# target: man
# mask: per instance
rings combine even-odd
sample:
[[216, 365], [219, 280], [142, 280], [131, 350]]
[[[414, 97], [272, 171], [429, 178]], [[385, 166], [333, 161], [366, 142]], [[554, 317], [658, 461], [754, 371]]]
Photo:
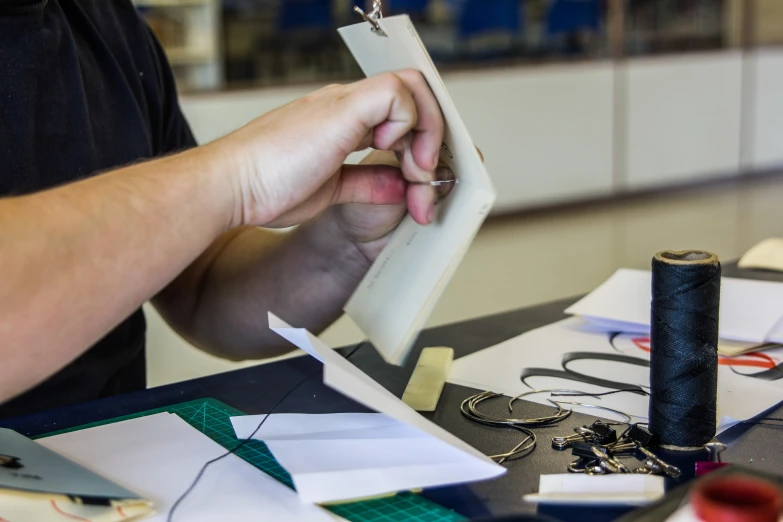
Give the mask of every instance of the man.
[[[288, 349], [266, 326], [266, 311], [273, 310], [293, 323], [319, 332], [338, 317], [342, 307], [407, 210], [422, 225], [434, 220], [435, 192], [427, 182], [433, 180], [444, 126], [437, 102], [419, 72], [402, 71], [343, 86], [331, 86], [263, 116], [229, 136], [198, 148], [179, 108], [172, 77], [162, 51], [128, 0], [0, 0], [0, 196], [0, 286], [0, 417], [19, 415], [145, 387], [144, 319], [139, 307], [149, 298], [179, 333], [204, 351], [235, 360], [274, 356]], [[392, 167], [387, 153], [370, 155], [376, 165], [343, 166], [347, 154], [367, 147], [396, 153], [402, 168]], [[286, 227], [303, 223], [294, 233], [281, 236], [255, 227]]]

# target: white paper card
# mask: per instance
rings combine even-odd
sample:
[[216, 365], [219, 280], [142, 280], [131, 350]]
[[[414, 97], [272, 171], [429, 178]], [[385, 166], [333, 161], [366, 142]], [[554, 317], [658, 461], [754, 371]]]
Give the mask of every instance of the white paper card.
[[643, 505], [657, 500], [663, 497], [665, 493], [663, 477], [651, 475], [620, 475], [589, 476], [574, 474], [557, 474], [540, 476], [539, 493], [524, 496], [524, 501], [550, 504], [609, 505]]
[[[767, 282], [729, 278], [723, 278], [721, 285], [720, 314], [720, 337], [724, 339], [760, 343], [770, 340], [775, 327], [783, 315], [783, 283]], [[621, 331], [650, 331], [651, 271], [620, 269], [598, 288], [566, 310], [568, 314], [579, 315], [606, 328]]]
[[415, 340], [495, 201], [495, 191], [473, 142], [441, 79], [408, 16], [394, 16], [378, 20], [387, 37], [373, 33], [366, 22], [339, 29], [340, 34], [367, 77], [381, 73], [411, 68], [421, 71], [439, 102], [447, 126], [441, 158], [451, 168], [459, 181], [447, 198], [439, 204], [436, 222], [429, 226], [419, 226], [409, 216], [404, 219], [345, 307], [347, 313], [368, 336], [387, 362], [399, 365], [405, 360]]
[[[102, 475], [153, 500], [160, 512], [148, 519], [152, 522], [165, 522], [172, 506], [193, 482], [203, 465], [210, 460], [226, 453], [224, 448], [193, 428], [174, 414], [163, 413], [69, 433], [38, 440], [41, 444]], [[230, 455], [211, 465], [193, 490], [177, 509], [174, 520], [201, 521], [228, 520], [254, 522], [259, 520], [328, 522], [335, 519], [327, 512], [317, 506], [302, 504], [295, 492], [238, 457]]]
[[[324, 383], [356, 401], [397, 422], [397, 426], [375, 418], [365, 421], [356, 416], [327, 418], [315, 415], [304, 422], [305, 428], [294, 430], [294, 440], [282, 440], [283, 428], [272, 426], [272, 439], [267, 443], [281, 463], [292, 475], [299, 494], [304, 499], [320, 502], [330, 502], [417, 488], [449, 485], [490, 479], [504, 474], [506, 470], [460, 439], [424, 418], [316, 337], [305, 330], [293, 328], [270, 312], [269, 317], [270, 328], [324, 363]], [[382, 432], [388, 430], [386, 438], [378, 439], [360, 431], [367, 429], [367, 424], [380, 423], [379, 427], [368, 429]], [[335, 435], [336, 420], [344, 420], [349, 428], [341, 438]], [[315, 440], [305, 441], [304, 432], [330, 434], [326, 437], [316, 434]], [[377, 440], [383, 440], [384, 451], [374, 451]], [[311, 458], [303, 459], [302, 455], [311, 451]], [[292, 419], [282, 419], [290, 426]], [[244, 434], [249, 426], [242, 426]]]

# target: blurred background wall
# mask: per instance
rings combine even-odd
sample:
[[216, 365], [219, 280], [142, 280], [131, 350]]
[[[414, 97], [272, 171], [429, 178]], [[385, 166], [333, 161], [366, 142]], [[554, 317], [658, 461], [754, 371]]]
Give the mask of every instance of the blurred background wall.
[[[626, 198], [651, 191], [675, 194], [685, 186], [707, 187], [719, 180], [741, 179], [779, 170], [783, 159], [783, 0], [384, 0], [385, 14], [409, 13], [426, 44], [476, 142], [484, 150], [487, 166], [499, 192], [495, 215], [511, 214], [587, 201]], [[183, 108], [200, 142], [212, 141], [260, 115], [328, 83], [350, 81], [362, 77], [334, 29], [360, 20], [352, 11], [354, 4], [367, 7], [361, 0], [134, 0], [164, 45], [177, 76]], [[195, 355], [182, 378], [233, 366]], [[151, 326], [153, 343], [170, 346], [178, 343], [153, 315]], [[331, 338], [334, 343], [348, 342], [360, 334], [348, 328]], [[184, 351], [164, 350], [163, 354], [174, 366]], [[589, 290], [573, 284], [570, 292]], [[440, 321], [459, 317], [443, 313]]]
[[[559, 203], [728, 176], [772, 168], [783, 162], [783, 98], [775, 95], [783, 85], [783, 25], [783, 1], [769, 0], [385, 0], [385, 13], [409, 12], [438, 66], [476, 142], [483, 148], [500, 196], [495, 212], [504, 213]], [[201, 143], [227, 133], [253, 118], [328, 83], [362, 77], [336, 33], [335, 28], [359, 20], [350, 8], [363, 0], [135, 0], [168, 51], [183, 93], [182, 104]]]

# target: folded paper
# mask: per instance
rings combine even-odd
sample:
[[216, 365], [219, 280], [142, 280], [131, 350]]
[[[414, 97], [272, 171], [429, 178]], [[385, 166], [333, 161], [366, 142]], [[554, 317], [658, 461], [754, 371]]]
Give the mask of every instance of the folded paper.
[[[398, 491], [456, 484], [495, 478], [505, 473], [505, 469], [460, 439], [426, 419], [317, 338], [305, 330], [291, 327], [273, 314], [269, 314], [270, 328], [320, 361], [324, 364], [324, 383], [378, 413], [370, 414], [309, 415], [305, 416], [273, 415], [262, 426], [255, 437], [264, 440], [283, 467], [291, 474], [298, 493], [304, 501], [324, 503], [373, 496]], [[262, 419], [232, 419], [238, 435], [249, 435]]]

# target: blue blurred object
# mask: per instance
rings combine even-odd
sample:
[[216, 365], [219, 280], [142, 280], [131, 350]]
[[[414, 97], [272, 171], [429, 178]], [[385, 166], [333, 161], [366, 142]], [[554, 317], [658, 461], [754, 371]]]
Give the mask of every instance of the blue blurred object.
[[598, 0], [553, 0], [549, 7], [547, 19], [547, 34], [553, 36], [571, 33], [582, 30], [598, 31], [600, 27], [600, 8]]
[[522, 25], [522, 13], [519, 0], [464, 0], [459, 10], [458, 35], [461, 40], [489, 33], [506, 32], [515, 36], [520, 33]]
[[273, 0], [221, 0], [221, 6], [224, 13], [235, 13], [252, 12], [257, 10], [260, 8], [268, 8]]
[[387, 10], [387, 14], [403, 14], [416, 15], [426, 13], [429, 4], [429, 0], [388, 0], [384, 5], [388, 4]]
[[[386, 0], [383, 4], [383, 9], [384, 15], [405, 14], [415, 15], [425, 13], [431, 0]], [[366, 11], [371, 9], [372, 5], [372, 0], [353, 0], [353, 5], [357, 6]]]
[[278, 17], [278, 30], [282, 32], [304, 30], [317, 30], [332, 31], [335, 26], [332, 15], [332, 4], [331, 0], [284, 0], [280, 2], [280, 9]]

